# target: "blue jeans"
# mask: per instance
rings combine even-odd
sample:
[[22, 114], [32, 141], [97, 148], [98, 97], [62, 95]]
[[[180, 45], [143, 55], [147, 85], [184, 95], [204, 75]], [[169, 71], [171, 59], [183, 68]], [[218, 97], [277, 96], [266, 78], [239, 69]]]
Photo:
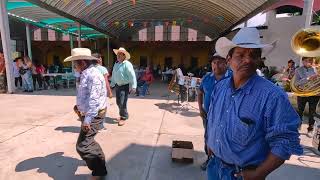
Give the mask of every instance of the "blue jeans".
[[31, 91], [33, 90], [33, 84], [32, 75], [30, 70], [29, 70], [24, 74], [23, 73], [22, 78], [24, 90]]
[[234, 174], [237, 173], [236, 167], [227, 165], [221, 161], [218, 157], [212, 156], [207, 166], [207, 172], [208, 180], [243, 180], [243, 178], [241, 177], [234, 177]]
[[142, 87], [142, 90], [141, 95], [144, 96], [145, 96], [149, 86], [150, 85], [146, 83], [148, 82], [145, 82]]
[[125, 120], [129, 118], [128, 112], [127, 109], [127, 105], [129, 90], [129, 84], [121, 86], [116, 85], [116, 102], [118, 106], [119, 110], [119, 112], [121, 120]]

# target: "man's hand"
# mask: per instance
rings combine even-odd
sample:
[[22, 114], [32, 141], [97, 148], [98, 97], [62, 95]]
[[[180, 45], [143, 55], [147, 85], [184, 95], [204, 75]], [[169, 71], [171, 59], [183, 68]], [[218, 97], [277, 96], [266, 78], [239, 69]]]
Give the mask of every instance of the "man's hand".
[[108, 97], [111, 99], [113, 96], [112, 92], [110, 92], [112, 91], [108, 92]]
[[130, 89], [129, 93], [130, 91], [130, 94], [135, 94], [136, 92], [136, 88], [131, 88], [133, 89]]
[[206, 115], [207, 117], [206, 113], [203, 108], [200, 108], [200, 115], [201, 117], [206, 119], [207, 118]]
[[263, 175], [258, 173], [256, 170], [245, 170], [241, 172], [234, 175], [236, 177], [241, 177], [245, 180], [265, 180], [266, 176]]
[[91, 130], [90, 124], [89, 124], [85, 122], [83, 122], [81, 126], [81, 129], [85, 132], [87, 133], [88, 132]]
[[213, 155], [213, 154], [212, 150], [207, 146], [206, 146], [209, 158], [210, 157]]

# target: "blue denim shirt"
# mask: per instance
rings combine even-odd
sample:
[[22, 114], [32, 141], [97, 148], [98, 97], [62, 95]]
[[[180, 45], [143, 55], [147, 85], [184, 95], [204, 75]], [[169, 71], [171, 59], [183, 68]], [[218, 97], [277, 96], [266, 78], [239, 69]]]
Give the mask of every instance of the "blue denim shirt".
[[205, 112], [207, 113], [209, 109], [211, 95], [214, 88], [215, 84], [221, 80], [222, 80], [228, 77], [232, 74], [231, 71], [227, 70], [224, 77], [218, 81], [216, 79], [214, 73], [211, 73], [213, 72], [207, 74], [203, 77], [199, 88], [204, 94], [204, 102], [203, 107]]
[[225, 162], [243, 167], [249, 165], [260, 165], [266, 158], [270, 152], [282, 159], [287, 160], [293, 154], [302, 154], [303, 152], [300, 142], [298, 128], [300, 119], [298, 115], [291, 105], [285, 92], [280, 89], [261, 77], [254, 75], [241, 87], [236, 90], [234, 87], [232, 78], [225, 79], [216, 84], [211, 98], [211, 102], [208, 114], [208, 124], [207, 129], [208, 133], [207, 144], [216, 156], [220, 158]]

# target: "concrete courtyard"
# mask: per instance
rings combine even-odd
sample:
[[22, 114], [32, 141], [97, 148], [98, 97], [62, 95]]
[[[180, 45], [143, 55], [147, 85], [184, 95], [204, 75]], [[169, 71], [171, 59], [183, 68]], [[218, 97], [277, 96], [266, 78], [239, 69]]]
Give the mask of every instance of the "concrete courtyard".
[[[201, 163], [206, 159], [203, 149], [203, 131], [202, 122], [197, 109], [190, 107], [189, 111], [178, 108], [174, 95], [169, 97], [165, 84], [156, 83], [151, 88], [151, 94], [143, 99], [132, 96], [129, 101], [129, 110], [130, 118], [125, 126], [119, 127], [114, 119], [118, 117], [118, 112], [115, 102], [115, 98], [111, 99], [105, 124], [106, 130], [101, 131], [96, 138], [104, 150], [107, 159], [109, 174], [107, 179], [114, 180], [206, 180], [206, 173], [200, 170]], [[75, 103], [75, 89], [62, 89], [58, 90], [39, 91], [32, 94], [0, 94], [0, 180], [7, 180], [45, 180], [49, 179], [60, 180], [83, 180], [89, 178], [89, 171], [74, 149], [80, 127], [80, 123], [71, 109]], [[269, 180], [320, 180], [320, 157], [311, 150], [311, 139], [305, 136], [306, 124], [302, 129], [301, 142], [305, 150], [303, 156], [294, 156], [284, 165], [268, 177]], [[184, 140], [194, 142], [194, 164], [178, 164], [171, 162], [171, 144], [173, 140]], [[193, 102], [192, 106], [197, 108], [197, 103]]]

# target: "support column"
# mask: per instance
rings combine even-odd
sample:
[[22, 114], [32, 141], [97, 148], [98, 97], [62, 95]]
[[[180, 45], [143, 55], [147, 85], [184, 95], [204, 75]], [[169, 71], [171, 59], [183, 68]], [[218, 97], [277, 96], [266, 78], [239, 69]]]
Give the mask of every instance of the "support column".
[[[74, 47], [73, 41], [73, 37], [70, 33], [69, 35], [70, 47], [70, 54], [71, 52], [71, 51]], [[72, 72], [74, 72], [74, 61], [72, 61]]]
[[28, 55], [31, 60], [33, 59], [32, 56], [31, 40], [30, 35], [30, 25], [26, 23], [26, 30], [27, 44]]
[[[304, 0], [304, 4], [303, 15], [305, 18], [305, 26], [303, 27], [307, 28], [310, 27], [312, 21], [313, 9], [314, 0]], [[302, 60], [302, 56], [300, 59], [300, 67], [303, 66]]]
[[81, 48], [81, 25], [82, 24], [78, 23], [78, 36], [79, 34], [78, 39], [78, 48]]
[[5, 61], [6, 73], [7, 81], [7, 85], [8, 93], [13, 93], [15, 90], [13, 81], [12, 64], [13, 66], [11, 54], [10, 35], [9, 23], [8, 18], [7, 11], [6, 6], [7, 8], [7, 0], [0, 0], [0, 24], [1, 38], [4, 55]]
[[306, 29], [308, 27], [310, 27], [312, 20], [313, 12], [313, 8], [314, 0], [304, 0], [304, 5], [303, 14], [305, 17], [305, 25]]
[[70, 49], [72, 50], [74, 48], [73, 37], [70, 33], [69, 35], [70, 45]]
[[107, 66], [109, 69], [110, 65], [110, 44], [109, 35], [107, 38]]

